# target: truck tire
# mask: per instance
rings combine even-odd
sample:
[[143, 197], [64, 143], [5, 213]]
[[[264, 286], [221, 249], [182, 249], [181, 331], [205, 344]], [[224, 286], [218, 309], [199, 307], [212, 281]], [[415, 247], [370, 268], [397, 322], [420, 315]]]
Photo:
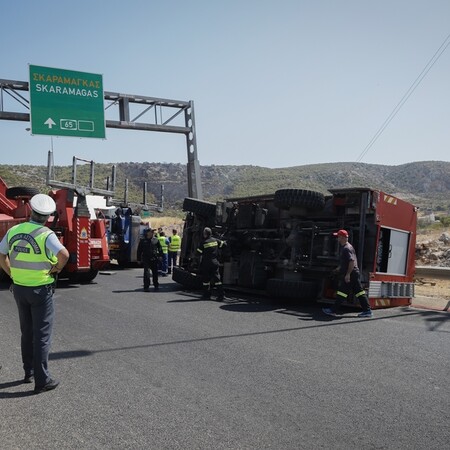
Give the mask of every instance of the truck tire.
[[200, 277], [180, 267], [174, 267], [173, 269], [172, 280], [180, 284], [184, 287], [188, 289], [202, 289], [202, 283]]
[[74, 283], [87, 284], [91, 282], [95, 279], [98, 274], [98, 270], [92, 269], [87, 272], [83, 272], [69, 273], [68, 277], [70, 282]]
[[9, 199], [14, 199], [22, 197], [30, 197], [30, 198], [39, 193], [39, 190], [34, 188], [26, 187], [11, 187], [6, 190], [6, 197]]
[[314, 301], [317, 296], [317, 286], [316, 282], [287, 280], [281, 279], [273, 278], [268, 280], [266, 289], [270, 296], [274, 298], [279, 298], [299, 300], [307, 300]]
[[216, 211], [216, 204], [214, 203], [204, 201], [188, 197], [184, 199], [183, 206], [183, 211], [191, 212], [203, 217], [208, 218], [215, 217]]
[[325, 202], [325, 198], [322, 193], [313, 191], [298, 189], [280, 189], [275, 192], [274, 205], [281, 209], [289, 209], [290, 207], [297, 206], [306, 208], [312, 210], [320, 210], [324, 208]]

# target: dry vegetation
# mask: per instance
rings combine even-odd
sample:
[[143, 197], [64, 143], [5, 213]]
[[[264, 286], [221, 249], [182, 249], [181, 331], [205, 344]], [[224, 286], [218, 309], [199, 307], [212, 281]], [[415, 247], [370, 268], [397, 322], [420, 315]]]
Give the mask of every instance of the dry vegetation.
[[425, 297], [433, 297], [437, 298], [450, 299], [450, 281], [448, 278], [444, 279], [432, 278], [426, 277], [416, 278], [415, 287], [415, 296], [418, 297], [424, 296]]
[[[428, 277], [416, 277], [415, 292], [416, 297], [421, 296], [436, 297], [441, 298], [450, 299], [450, 278], [432, 278]], [[417, 238], [417, 243], [419, 244], [438, 241], [440, 236], [444, 233], [450, 233], [450, 229], [443, 227], [431, 228], [433, 227], [422, 230], [418, 229]]]
[[148, 226], [156, 229], [161, 227], [165, 233], [166, 236], [172, 236], [172, 229], [176, 229], [180, 235], [182, 233], [183, 225], [184, 224], [183, 219], [176, 217], [164, 216], [166, 217], [152, 217], [142, 220], [150, 225]]

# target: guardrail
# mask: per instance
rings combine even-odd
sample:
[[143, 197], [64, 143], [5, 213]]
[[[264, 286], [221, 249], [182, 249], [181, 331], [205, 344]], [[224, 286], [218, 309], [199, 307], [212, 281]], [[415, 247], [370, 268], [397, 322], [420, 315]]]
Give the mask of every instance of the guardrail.
[[415, 273], [416, 277], [425, 276], [435, 278], [450, 279], [450, 267], [428, 266], [416, 266], [416, 270]]

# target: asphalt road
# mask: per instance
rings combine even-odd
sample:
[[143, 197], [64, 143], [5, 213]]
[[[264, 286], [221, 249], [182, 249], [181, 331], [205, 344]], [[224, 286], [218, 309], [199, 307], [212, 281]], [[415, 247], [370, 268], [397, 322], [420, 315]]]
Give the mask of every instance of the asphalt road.
[[141, 269], [131, 269], [98, 276], [92, 284], [81, 286], [62, 283], [55, 294], [56, 322], [50, 369], [62, 383], [56, 390], [38, 395], [31, 395], [33, 385], [21, 384], [20, 341], [16, 305], [5, 284], [0, 288], [0, 333], [2, 369], [0, 373], [0, 448], [5, 449], [377, 449], [448, 449], [450, 438], [450, 313], [404, 308], [375, 311], [375, 319], [358, 319], [353, 311], [338, 320], [324, 316], [317, 305], [307, 306], [273, 302], [263, 299], [242, 299], [233, 294], [226, 302], [202, 301], [197, 293], [185, 292], [168, 278], [163, 279], [160, 293], [142, 291]]

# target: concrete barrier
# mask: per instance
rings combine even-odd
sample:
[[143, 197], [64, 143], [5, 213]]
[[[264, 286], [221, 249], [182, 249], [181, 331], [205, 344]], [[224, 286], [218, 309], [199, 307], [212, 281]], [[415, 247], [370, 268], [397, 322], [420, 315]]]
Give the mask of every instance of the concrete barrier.
[[414, 298], [413, 297], [411, 307], [423, 309], [442, 311], [450, 312], [450, 300], [441, 298], [421, 296], [418, 296]]

